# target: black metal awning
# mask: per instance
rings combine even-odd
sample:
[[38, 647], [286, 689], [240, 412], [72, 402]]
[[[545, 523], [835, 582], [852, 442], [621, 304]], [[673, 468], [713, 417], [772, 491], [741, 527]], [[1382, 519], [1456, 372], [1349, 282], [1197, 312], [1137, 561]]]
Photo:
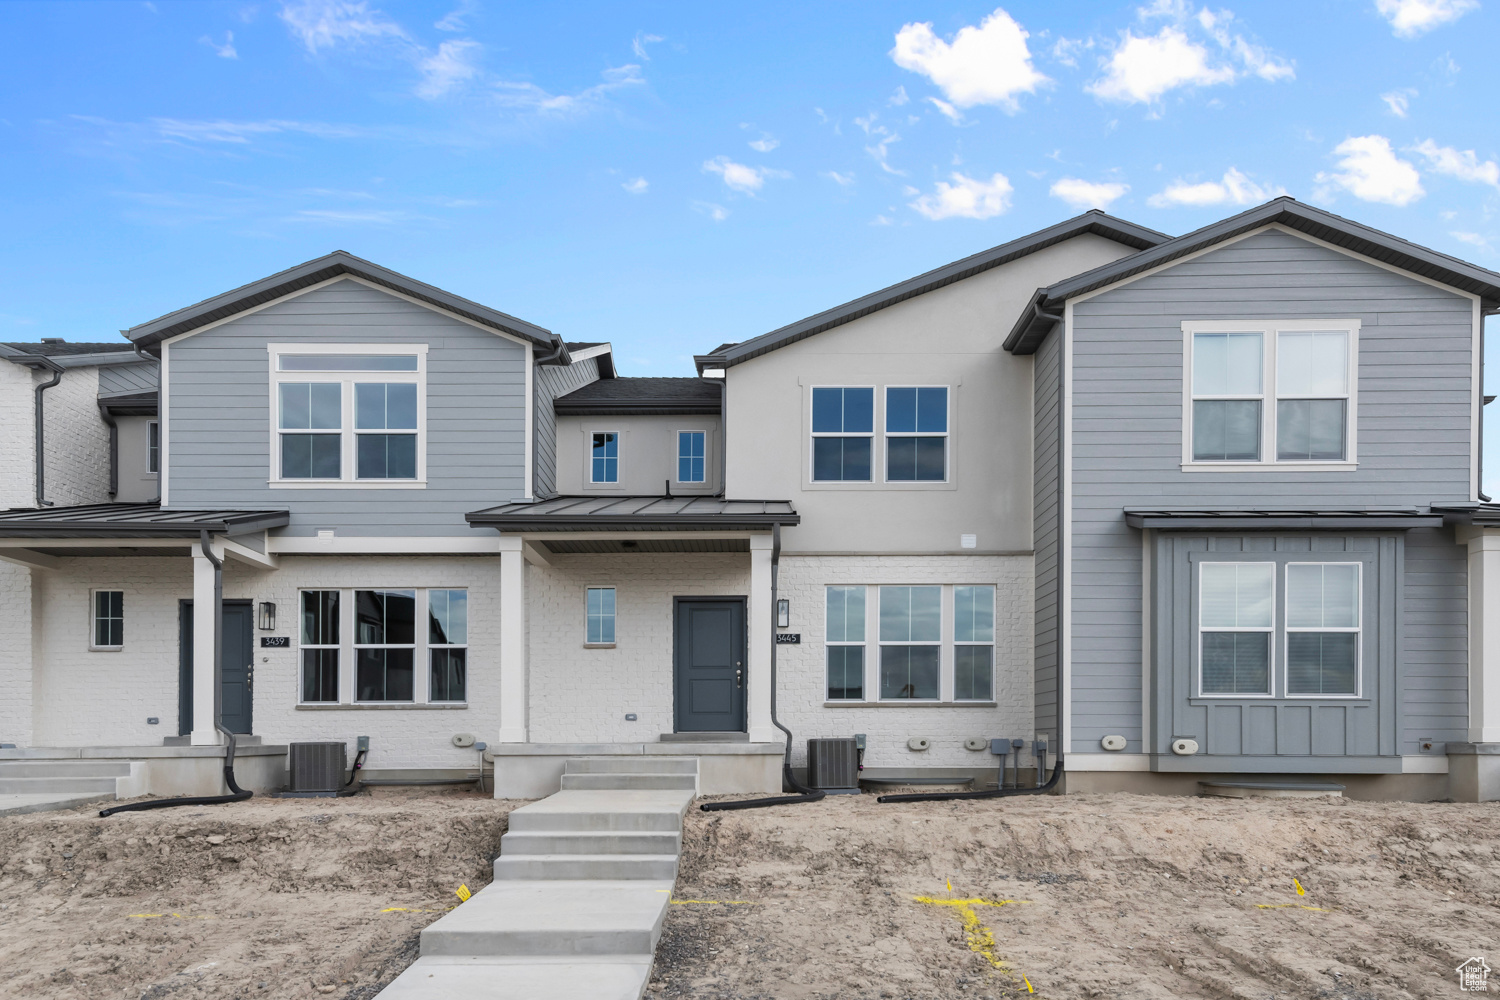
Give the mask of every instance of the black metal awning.
[[215, 510], [164, 510], [157, 504], [137, 504], [122, 503], [40, 508], [15, 508], [0, 512], [0, 537], [50, 538], [197, 538], [202, 530], [221, 535], [242, 535], [285, 526], [289, 521], [289, 511]]
[[1130, 527], [1166, 530], [1281, 530], [1306, 529], [1367, 530], [1400, 530], [1443, 526], [1444, 518], [1441, 513], [1424, 512], [1415, 508], [1386, 509], [1306, 510], [1144, 510], [1128, 508], [1123, 512]]
[[561, 496], [541, 501], [509, 503], [465, 515], [470, 525], [514, 532], [656, 530], [769, 530], [775, 523], [790, 527], [801, 522], [790, 501], [740, 500], [706, 497], [635, 496], [627, 497]]

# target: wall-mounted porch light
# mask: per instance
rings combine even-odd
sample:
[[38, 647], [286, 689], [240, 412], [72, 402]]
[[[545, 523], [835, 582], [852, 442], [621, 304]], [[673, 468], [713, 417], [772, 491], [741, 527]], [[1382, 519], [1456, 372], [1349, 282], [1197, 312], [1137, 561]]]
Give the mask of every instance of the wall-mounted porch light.
[[258, 626], [261, 631], [273, 631], [276, 626], [276, 605], [272, 602], [260, 602], [258, 612]]
[[789, 599], [778, 599], [777, 603], [776, 618], [776, 624], [778, 628], [784, 628], [789, 627]]

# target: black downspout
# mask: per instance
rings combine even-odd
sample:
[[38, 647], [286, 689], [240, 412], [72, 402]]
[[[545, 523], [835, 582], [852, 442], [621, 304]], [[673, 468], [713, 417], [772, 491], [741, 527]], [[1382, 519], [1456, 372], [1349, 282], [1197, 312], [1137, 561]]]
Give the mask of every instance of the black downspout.
[[254, 792], [238, 787], [233, 771], [237, 737], [222, 724], [223, 583], [222, 562], [212, 552], [209, 531], [200, 530], [200, 550], [214, 567], [213, 617], [215, 626], [214, 657], [214, 728], [228, 738], [222, 774], [231, 794], [218, 796], [195, 796], [137, 802], [101, 810], [100, 817], [107, 817], [119, 812], [138, 811], [177, 806], [223, 804], [252, 798]]
[[825, 791], [811, 788], [796, 780], [791, 768], [791, 749], [794, 738], [792, 732], [777, 717], [777, 654], [775, 609], [777, 605], [780, 545], [780, 523], [774, 523], [772, 527], [771, 588], [771, 614], [769, 624], [771, 633], [770, 688], [770, 713], [773, 724], [785, 734], [786, 739], [784, 751], [783, 772], [784, 785], [800, 793], [796, 795], [707, 803], [700, 806], [701, 811], [725, 811], [818, 801], [826, 797]]
[[40, 384], [35, 387], [35, 500], [38, 508], [54, 505], [45, 499], [44, 476], [45, 472], [44, 429], [44, 413], [43, 392], [59, 384], [64, 370], [59, 364], [44, 356], [38, 355], [35, 364], [54, 373], [52, 380]]

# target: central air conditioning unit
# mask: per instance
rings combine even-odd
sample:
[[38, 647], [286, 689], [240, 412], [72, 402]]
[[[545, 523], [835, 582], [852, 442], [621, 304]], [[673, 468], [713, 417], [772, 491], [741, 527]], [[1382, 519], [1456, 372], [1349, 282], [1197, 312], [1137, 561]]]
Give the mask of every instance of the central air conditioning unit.
[[859, 792], [859, 762], [857, 741], [853, 738], [824, 738], [807, 740], [808, 785], [817, 789], [833, 792]]
[[290, 743], [289, 752], [290, 790], [294, 793], [315, 793], [336, 794], [344, 787], [346, 764], [346, 744], [341, 742]]

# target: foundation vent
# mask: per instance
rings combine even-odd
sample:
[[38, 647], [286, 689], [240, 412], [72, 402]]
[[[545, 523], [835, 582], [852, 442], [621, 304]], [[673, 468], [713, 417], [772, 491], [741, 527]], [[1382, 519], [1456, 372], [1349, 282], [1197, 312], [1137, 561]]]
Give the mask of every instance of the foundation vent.
[[821, 789], [856, 789], [859, 782], [857, 741], [853, 738], [808, 739], [808, 783], [811, 787]]
[[337, 792], [343, 785], [346, 766], [346, 745], [342, 742], [290, 743], [289, 750], [290, 790], [294, 792]]

